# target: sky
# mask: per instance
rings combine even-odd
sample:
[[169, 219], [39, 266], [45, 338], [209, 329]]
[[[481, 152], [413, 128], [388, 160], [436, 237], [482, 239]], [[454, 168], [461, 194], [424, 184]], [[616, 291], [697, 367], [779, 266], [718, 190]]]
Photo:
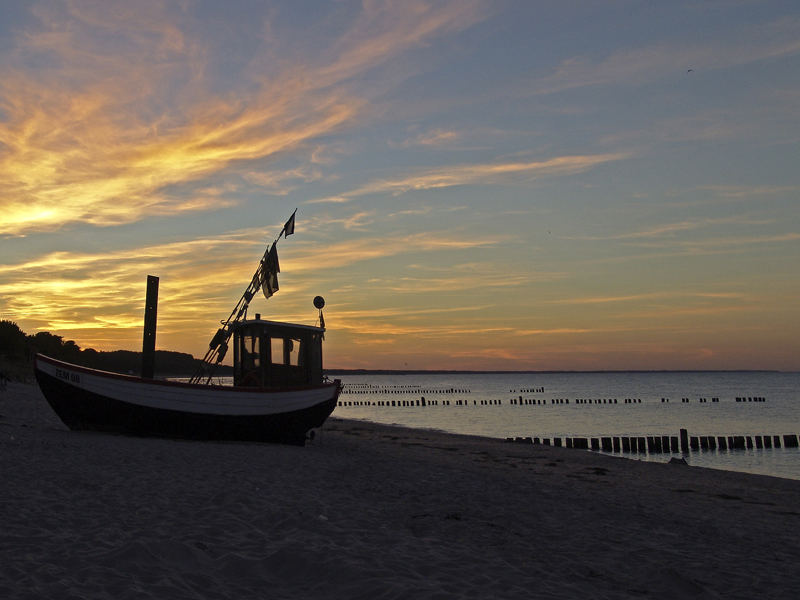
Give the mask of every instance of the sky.
[[216, 328], [230, 313], [284, 222], [297, 209], [295, 234], [278, 242], [280, 291], [253, 301], [249, 313], [275, 320], [315, 324], [314, 295], [326, 298], [325, 364], [330, 368], [524, 370], [733, 369], [800, 370], [800, 8], [795, 1], [707, 0], [703, 2], [495, 0], [314, 1], [210, 0], [35, 0], [0, 3], [0, 318], [14, 321], [28, 334], [46, 330], [96, 350], [140, 349], [147, 274], [160, 277], [157, 348], [203, 355]]

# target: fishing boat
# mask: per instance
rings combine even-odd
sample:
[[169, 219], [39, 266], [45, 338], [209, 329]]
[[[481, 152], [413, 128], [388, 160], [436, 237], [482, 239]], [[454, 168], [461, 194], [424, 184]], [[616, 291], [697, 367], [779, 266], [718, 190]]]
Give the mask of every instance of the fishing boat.
[[[247, 318], [248, 305], [260, 288], [267, 299], [278, 290], [277, 275], [279, 269], [276, 246], [279, 239], [294, 233], [294, 212], [278, 237], [266, 251], [253, 278], [231, 314], [214, 335], [199, 370], [188, 382], [161, 380], [153, 378], [153, 366], [158, 278], [149, 276], [145, 313], [142, 376], [136, 376], [107, 372], [65, 362], [42, 355], [36, 355], [35, 376], [45, 398], [65, 425], [73, 430], [89, 430], [141, 436], [211, 440], [232, 440], [285, 443], [303, 445], [312, 430], [321, 426], [336, 406], [341, 388], [340, 380], [329, 381], [323, 373], [322, 350], [325, 328], [322, 310], [325, 301], [318, 295], [313, 304], [319, 310], [318, 323], [312, 326], [262, 319], [260, 314]], [[213, 375], [228, 351], [229, 344], [233, 346], [233, 385], [222, 385]]]

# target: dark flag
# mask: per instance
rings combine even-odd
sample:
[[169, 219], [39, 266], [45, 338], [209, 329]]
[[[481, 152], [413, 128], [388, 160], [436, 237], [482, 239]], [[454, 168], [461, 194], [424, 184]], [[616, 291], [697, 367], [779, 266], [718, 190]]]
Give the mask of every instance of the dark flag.
[[295, 216], [296, 210], [285, 224], [283, 229], [285, 238], [294, 233], [295, 223]]
[[279, 288], [277, 275], [280, 271], [276, 245], [274, 243], [263, 260], [261, 271], [261, 285], [265, 298], [271, 297]]

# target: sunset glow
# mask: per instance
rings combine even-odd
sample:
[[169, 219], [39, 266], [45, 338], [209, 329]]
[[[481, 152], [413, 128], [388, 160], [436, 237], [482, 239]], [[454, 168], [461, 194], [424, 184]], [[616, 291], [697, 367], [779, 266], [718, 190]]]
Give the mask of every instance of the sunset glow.
[[326, 297], [326, 365], [331, 368], [559, 370], [632, 369], [800, 369], [800, 170], [800, 19], [792, 2], [614, 2], [568, 6], [558, 2], [374, 1], [288, 3], [37, 0], [0, 7], [0, 318], [13, 320], [28, 333], [49, 331], [96, 350], [141, 349], [146, 275], [160, 276], [157, 348], [204, 355], [210, 337], [243, 293], [267, 245], [297, 207], [296, 234], [280, 243], [280, 292], [254, 301], [250, 310], [272, 319], [314, 324], [313, 296]]

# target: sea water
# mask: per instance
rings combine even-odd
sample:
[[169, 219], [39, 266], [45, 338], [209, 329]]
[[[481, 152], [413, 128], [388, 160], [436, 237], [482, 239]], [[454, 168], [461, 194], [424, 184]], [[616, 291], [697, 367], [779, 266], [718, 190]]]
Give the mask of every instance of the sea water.
[[[546, 438], [678, 435], [681, 428], [687, 429], [690, 436], [780, 436], [781, 448], [730, 450], [696, 450], [682, 456], [692, 465], [800, 479], [800, 449], [783, 447], [783, 435], [800, 433], [800, 373], [758, 372], [610, 372], [601, 373], [489, 373], [337, 375], [345, 387], [333, 416], [414, 427], [500, 438], [533, 437]], [[667, 462], [670, 453], [619, 453], [627, 458]]]

